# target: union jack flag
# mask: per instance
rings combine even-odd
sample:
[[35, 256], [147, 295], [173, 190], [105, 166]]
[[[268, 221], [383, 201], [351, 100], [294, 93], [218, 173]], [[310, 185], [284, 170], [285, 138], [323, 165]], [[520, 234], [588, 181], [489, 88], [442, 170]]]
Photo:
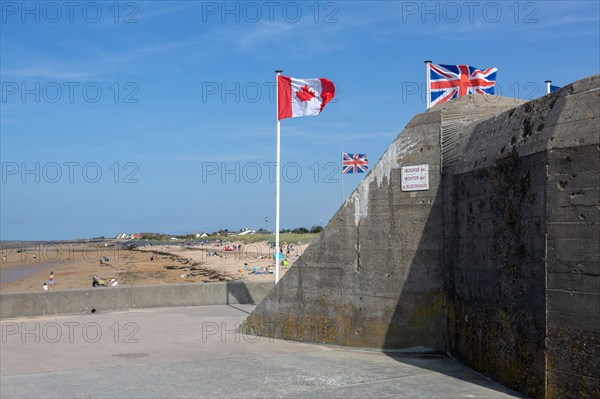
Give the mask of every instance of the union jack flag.
[[364, 173], [368, 168], [368, 162], [366, 154], [353, 154], [342, 152], [342, 174], [357, 173]]
[[494, 95], [495, 89], [497, 68], [488, 68], [483, 71], [475, 67], [467, 65], [438, 65], [429, 63], [431, 106], [445, 102], [456, 97], [471, 94], [487, 94]]

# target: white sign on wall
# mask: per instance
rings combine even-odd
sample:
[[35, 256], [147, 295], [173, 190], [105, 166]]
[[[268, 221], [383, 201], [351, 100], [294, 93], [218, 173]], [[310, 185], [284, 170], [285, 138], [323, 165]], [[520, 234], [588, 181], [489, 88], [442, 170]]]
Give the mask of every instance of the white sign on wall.
[[429, 190], [429, 165], [416, 165], [412, 166], [401, 167], [401, 179], [402, 191], [412, 191]]

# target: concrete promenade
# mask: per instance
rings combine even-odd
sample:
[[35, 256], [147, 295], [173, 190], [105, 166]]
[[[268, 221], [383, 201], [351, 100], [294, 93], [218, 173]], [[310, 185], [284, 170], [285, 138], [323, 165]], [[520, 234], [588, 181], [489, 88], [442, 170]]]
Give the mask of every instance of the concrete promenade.
[[417, 398], [509, 398], [522, 396], [448, 358], [430, 355], [394, 355], [278, 340], [267, 337], [246, 336], [235, 332], [236, 326], [243, 321], [255, 305], [235, 305], [144, 309], [110, 313], [13, 319], [6, 319], [1, 322], [2, 334], [0, 364], [0, 397], [5, 398], [142, 398], [168, 397], [177, 398], [204, 397], [246, 398], [267, 397], [361, 398], [374, 397]]

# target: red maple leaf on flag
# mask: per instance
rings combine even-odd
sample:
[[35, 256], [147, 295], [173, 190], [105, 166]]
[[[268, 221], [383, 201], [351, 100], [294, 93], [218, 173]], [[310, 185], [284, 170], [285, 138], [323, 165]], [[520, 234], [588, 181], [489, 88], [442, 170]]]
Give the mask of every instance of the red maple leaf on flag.
[[300, 101], [309, 101], [316, 96], [314, 92], [309, 86], [305, 85], [304, 85], [296, 92], [296, 96], [298, 97]]

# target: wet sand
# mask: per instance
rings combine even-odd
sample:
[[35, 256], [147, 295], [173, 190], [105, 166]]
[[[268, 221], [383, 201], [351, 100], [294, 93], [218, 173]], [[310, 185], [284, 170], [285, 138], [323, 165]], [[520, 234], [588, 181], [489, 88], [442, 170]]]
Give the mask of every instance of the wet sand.
[[[53, 270], [55, 277], [54, 290], [92, 287], [92, 278], [94, 274], [108, 283], [115, 278], [119, 285], [153, 285], [189, 282], [205, 282], [239, 280], [262, 281], [274, 281], [275, 276], [264, 271], [268, 266], [274, 271], [274, 264], [271, 248], [265, 243], [243, 245], [241, 250], [225, 251], [226, 244], [214, 244], [191, 247], [164, 245], [141, 247], [131, 250], [99, 243], [89, 244], [73, 243], [47, 244], [2, 245], [0, 269], [0, 293], [41, 291], [43, 284], [48, 282], [48, 274]], [[280, 269], [282, 276], [289, 268], [307, 244], [295, 248], [289, 253], [289, 265]], [[109, 258], [107, 262], [100, 262], [103, 257]], [[231, 243], [232, 247], [241, 243]]]

